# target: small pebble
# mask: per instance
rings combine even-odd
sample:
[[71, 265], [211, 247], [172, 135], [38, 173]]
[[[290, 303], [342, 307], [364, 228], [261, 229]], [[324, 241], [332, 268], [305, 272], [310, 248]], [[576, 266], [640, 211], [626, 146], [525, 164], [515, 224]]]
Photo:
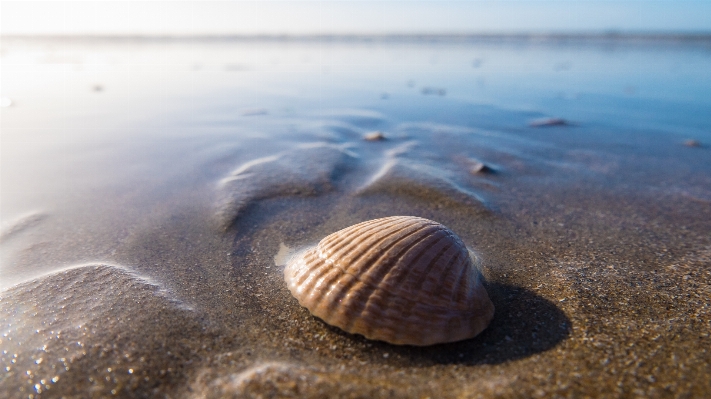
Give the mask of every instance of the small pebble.
[[493, 172], [493, 169], [481, 162], [477, 161], [475, 161], [472, 165], [470, 169], [471, 174], [489, 173]]
[[380, 141], [385, 140], [385, 138], [384, 134], [380, 131], [374, 131], [368, 133], [363, 136], [364, 140], [369, 141]]
[[685, 140], [683, 144], [688, 147], [700, 147], [702, 146], [700, 142], [697, 140], [691, 139], [687, 139], [689, 140]]
[[562, 126], [567, 126], [571, 124], [564, 119], [560, 118], [539, 118], [541, 119], [536, 119], [529, 122], [529, 126], [534, 127]]

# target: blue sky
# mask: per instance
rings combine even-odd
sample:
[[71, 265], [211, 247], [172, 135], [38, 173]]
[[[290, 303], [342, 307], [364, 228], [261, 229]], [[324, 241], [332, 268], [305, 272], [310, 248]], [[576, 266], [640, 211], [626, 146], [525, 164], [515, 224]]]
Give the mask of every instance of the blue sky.
[[711, 1], [643, 1], [581, 1], [575, 0], [475, 1], [357, 1], [263, 1], [202, 2], [190, 1], [43, 1], [1, 1], [0, 6], [0, 33], [5, 34], [132, 34], [137, 35], [254, 34], [330, 34], [443, 33], [583, 32], [621, 31], [630, 32], [711, 32]]

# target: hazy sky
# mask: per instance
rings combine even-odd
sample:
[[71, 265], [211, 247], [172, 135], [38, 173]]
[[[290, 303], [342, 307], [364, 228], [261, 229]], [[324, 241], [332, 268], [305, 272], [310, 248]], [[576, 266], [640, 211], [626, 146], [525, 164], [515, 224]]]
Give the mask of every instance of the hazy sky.
[[542, 32], [621, 31], [638, 31], [711, 32], [711, 1], [647, 1], [643, 0], [629, 1], [528, 0], [524, 1], [407, 1], [356, 1], [268, 1], [218, 1], [220, 2], [196, 1], [0, 1], [0, 34], [136, 34], [140, 35], [247, 34], [410, 33]]

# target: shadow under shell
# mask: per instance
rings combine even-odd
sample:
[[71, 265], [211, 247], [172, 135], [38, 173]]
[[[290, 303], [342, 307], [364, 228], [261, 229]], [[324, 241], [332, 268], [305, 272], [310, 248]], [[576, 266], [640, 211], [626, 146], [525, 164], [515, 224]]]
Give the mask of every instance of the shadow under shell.
[[[415, 363], [424, 366], [430, 364], [498, 364], [527, 357], [551, 349], [568, 337], [572, 329], [572, 323], [565, 313], [552, 302], [527, 289], [511, 285], [495, 283], [488, 283], [486, 288], [496, 309], [495, 316], [488, 328], [476, 337], [458, 342], [419, 347], [415, 346], [398, 346], [379, 341], [370, 341], [360, 335], [349, 334], [318, 319], [332, 333], [344, 336], [364, 344], [368, 351], [376, 353], [394, 353], [406, 359], [409, 364]], [[383, 356], [372, 356], [375, 360]]]

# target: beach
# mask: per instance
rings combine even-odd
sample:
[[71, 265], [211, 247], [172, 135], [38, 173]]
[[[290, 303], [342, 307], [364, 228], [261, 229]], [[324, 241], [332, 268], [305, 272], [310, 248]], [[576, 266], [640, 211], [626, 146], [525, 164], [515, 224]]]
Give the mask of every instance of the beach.
[[[707, 39], [595, 37], [306, 38], [205, 39], [3, 38], [2, 95], [11, 102], [2, 111], [0, 274], [0, 395], [13, 398], [92, 397], [394, 397], [411, 398], [572, 397], [702, 397], [711, 394], [711, 102], [711, 42]], [[391, 345], [344, 332], [321, 321], [299, 305], [284, 283], [284, 258], [341, 229], [371, 219], [397, 215], [423, 217], [447, 225], [480, 259], [485, 285], [496, 310], [490, 326], [477, 337], [459, 342], [421, 347]]]

